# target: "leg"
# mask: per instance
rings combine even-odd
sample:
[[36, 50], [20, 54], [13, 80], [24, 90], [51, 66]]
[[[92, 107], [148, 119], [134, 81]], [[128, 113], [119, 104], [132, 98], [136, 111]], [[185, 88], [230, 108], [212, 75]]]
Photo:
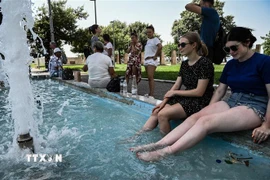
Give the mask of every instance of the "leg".
[[150, 65], [149, 65], [145, 68], [147, 69], [146, 73], [147, 72], [149, 87], [149, 96], [153, 96], [154, 94], [154, 75], [156, 68], [156, 66]]
[[161, 133], [165, 135], [169, 133], [171, 130], [170, 124], [169, 121], [173, 119], [179, 119], [186, 118], [187, 116], [182, 106], [178, 103], [173, 105], [172, 106], [167, 104], [158, 114], [158, 120], [160, 131]]
[[151, 115], [144, 125], [142, 129], [142, 131], [150, 131], [154, 129], [158, 124], [158, 110], [155, 110]]
[[134, 64], [132, 67], [132, 75], [135, 75], [136, 77], [136, 83], [137, 81], [137, 70]]
[[[170, 128], [169, 120], [174, 119], [179, 119], [184, 118], [186, 117], [186, 113], [184, 111], [182, 107], [179, 103], [176, 104], [172, 106], [167, 104], [158, 114], [156, 110], [147, 121], [143, 127], [143, 129], [138, 133], [140, 133], [154, 129], [157, 125], [159, 121], [160, 131], [162, 134], [166, 134], [170, 132], [171, 126]], [[152, 143], [147, 145], [130, 148], [131, 151], [135, 152], [149, 150], [154, 149], [159, 147], [163, 147], [165, 144]]]
[[138, 158], [148, 161], [156, 160], [166, 155], [175, 153], [180, 151], [181, 152], [187, 149], [192, 147], [202, 140], [205, 136], [211, 133], [218, 132], [231, 132], [251, 129], [256, 127], [261, 124], [261, 120], [253, 110], [245, 106], [238, 106], [223, 112], [203, 116], [178, 140], [174, 144], [156, 152], [151, 152], [138, 154]]
[[210, 114], [214, 113], [218, 113], [223, 112], [229, 109], [229, 106], [223, 101], [219, 101], [219, 102], [212, 104], [206, 107], [197, 113], [194, 114], [189, 117], [182, 123], [174, 129], [168, 134], [159, 141], [155, 143], [152, 143], [147, 145], [139, 146], [135, 148], [131, 148], [131, 150], [135, 152], [144, 151], [155, 149], [159, 147], [163, 147], [166, 146], [171, 145], [174, 143], [184, 135], [196, 122], [200, 117]]

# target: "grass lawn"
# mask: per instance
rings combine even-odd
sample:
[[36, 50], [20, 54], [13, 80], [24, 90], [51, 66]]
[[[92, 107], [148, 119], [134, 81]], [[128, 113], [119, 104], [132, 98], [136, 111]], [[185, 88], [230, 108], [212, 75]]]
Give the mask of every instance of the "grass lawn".
[[[163, 66], [158, 66], [156, 71], [155, 74], [155, 79], [171, 80], [175, 81], [178, 75], [179, 69], [180, 69], [180, 65], [161, 65]], [[217, 84], [219, 83], [219, 79], [223, 70], [224, 66], [225, 65], [215, 65], [215, 79], [214, 83]], [[125, 74], [126, 66], [126, 65], [121, 64], [117, 64], [115, 68], [115, 70], [117, 74], [122, 76]], [[147, 77], [146, 74], [145, 69], [146, 68], [142, 67], [142, 77], [146, 78]]]
[[[180, 65], [161, 65], [163, 66], [158, 66], [156, 71], [155, 74], [155, 79], [172, 80], [176, 80], [180, 67]], [[214, 65], [215, 69], [215, 79], [214, 83], [217, 84], [219, 83], [219, 79], [223, 70], [224, 66], [223, 64], [221, 65]], [[126, 64], [116, 64], [115, 69], [116, 73], [121, 76], [124, 76], [126, 68]], [[79, 65], [75, 64], [76, 65], [64, 65], [64, 68], [77, 69], [82, 69], [83, 65]], [[146, 74], [145, 69], [142, 65], [142, 77], [146, 78], [147, 77]], [[33, 65], [32, 67], [34, 67]]]

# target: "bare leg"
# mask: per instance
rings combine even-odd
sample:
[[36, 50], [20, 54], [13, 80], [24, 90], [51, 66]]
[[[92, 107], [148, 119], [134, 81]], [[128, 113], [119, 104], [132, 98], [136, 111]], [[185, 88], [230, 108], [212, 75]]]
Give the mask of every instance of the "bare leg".
[[147, 71], [145, 72], [147, 72], [149, 87], [149, 96], [153, 96], [154, 94], [154, 84], [155, 86], [154, 81], [154, 75], [156, 68], [156, 66], [151, 65], [147, 65], [149, 66], [146, 66]]
[[[141, 133], [147, 131], [149, 131], [155, 128], [159, 121], [160, 131], [162, 134], [166, 134], [170, 132], [171, 127], [170, 126], [169, 120], [174, 119], [180, 119], [186, 117], [186, 115], [181, 105], [180, 104], [176, 104], [174, 105], [167, 105], [158, 113], [157, 114], [157, 110], [154, 112], [145, 124], [140, 132]], [[130, 148], [131, 151], [136, 152], [148, 150], [155, 150], [153, 149], [164, 147], [163, 143], [159, 145], [159, 144], [152, 143], [147, 145], [135, 147]]]
[[171, 145], [174, 143], [184, 135], [196, 122], [200, 117], [210, 114], [215, 113], [223, 112], [229, 109], [229, 106], [223, 101], [221, 101], [214, 104], [208, 106], [203, 109], [197, 113], [193, 114], [182, 123], [174, 129], [168, 134], [159, 141], [155, 143], [153, 143], [146, 145], [140, 146], [133, 148], [131, 148], [131, 151], [135, 152], [151, 150], [166, 146]]
[[228, 110], [224, 112], [208, 115], [202, 117], [195, 123], [193, 127], [188, 130], [183, 136], [172, 145], [163, 149], [156, 151], [138, 154], [138, 158], [146, 161], [150, 161], [157, 160], [162, 157], [171, 154], [178, 152], [181, 152], [187, 149], [192, 147], [202, 140], [207, 135], [211, 133], [218, 132], [231, 132], [251, 129], [256, 127], [261, 124], [261, 120], [253, 110], [245, 106], [239, 106]]
[[182, 106], [178, 103], [173, 105], [169, 105], [167, 104], [158, 114], [158, 120], [160, 131], [161, 133], [165, 135], [169, 133], [171, 130], [170, 124], [169, 121], [173, 119], [179, 119], [186, 118], [187, 116]]
[[132, 66], [132, 74], [136, 76], [136, 82], [138, 85], [138, 75], [137, 68], [134, 66]]

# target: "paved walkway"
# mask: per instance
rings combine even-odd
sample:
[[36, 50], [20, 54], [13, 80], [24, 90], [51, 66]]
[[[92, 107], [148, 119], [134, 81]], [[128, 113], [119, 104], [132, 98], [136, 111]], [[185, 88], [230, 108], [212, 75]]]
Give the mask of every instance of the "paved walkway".
[[[155, 99], [157, 99], [162, 100], [166, 92], [173, 86], [174, 82], [172, 81], [167, 81], [155, 80], [155, 88], [154, 95]], [[139, 84], [138, 87], [138, 95], [142, 95], [142, 96], [149, 93], [149, 89], [148, 80], [144, 78], [143, 78]], [[88, 82], [88, 75], [82, 75], [82, 77], [81, 77], [83, 82]], [[131, 82], [133, 81], [130, 81], [128, 86], [128, 90], [130, 93], [131, 89]]]

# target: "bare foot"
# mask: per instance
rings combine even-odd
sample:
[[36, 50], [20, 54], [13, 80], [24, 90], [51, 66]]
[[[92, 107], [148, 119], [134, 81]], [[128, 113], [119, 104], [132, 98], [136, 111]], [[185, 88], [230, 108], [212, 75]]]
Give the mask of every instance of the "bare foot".
[[135, 135], [133, 136], [119, 141], [118, 143], [121, 144], [133, 143], [137, 141], [140, 137], [139, 135]]
[[132, 147], [131, 146], [130, 151], [135, 152], [148, 151], [153, 150], [159, 146], [160, 145], [158, 145], [154, 143], [150, 143], [150, 144], [134, 147]]
[[136, 154], [138, 158], [144, 161], [150, 162], [155, 161], [157, 161], [169, 154], [170, 154], [170, 150], [168, 146], [167, 148], [165, 148], [158, 150], [149, 152], [145, 152], [139, 153]]

